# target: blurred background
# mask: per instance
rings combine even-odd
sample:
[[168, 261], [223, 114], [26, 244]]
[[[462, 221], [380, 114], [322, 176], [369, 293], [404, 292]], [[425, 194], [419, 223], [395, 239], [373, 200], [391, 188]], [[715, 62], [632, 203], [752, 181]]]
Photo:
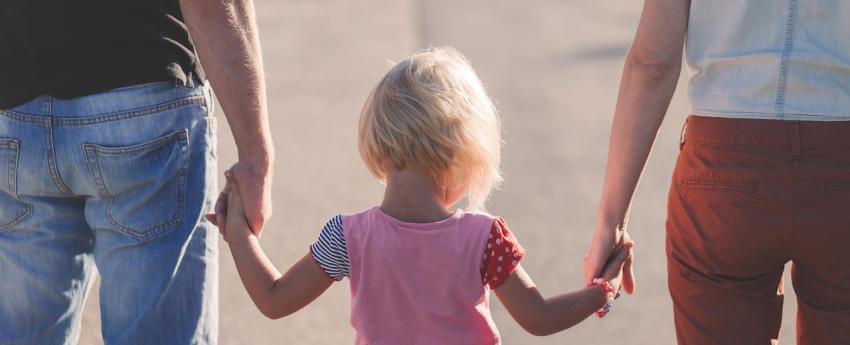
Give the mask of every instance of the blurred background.
[[[581, 263], [592, 234], [604, 169], [609, 131], [622, 64], [639, 18], [641, 1], [538, 0], [534, 2], [425, 0], [255, 0], [267, 74], [271, 121], [277, 156], [274, 191], [275, 213], [262, 238], [263, 247], [282, 271], [304, 255], [324, 224], [333, 214], [358, 212], [379, 203], [383, 187], [368, 174], [356, 151], [356, 122], [366, 95], [393, 61], [398, 61], [416, 50], [430, 46], [453, 45], [472, 61], [500, 111], [504, 129], [503, 169], [506, 180], [487, 206], [491, 213], [503, 216], [528, 253], [523, 264], [544, 294], [550, 295], [582, 287]], [[667, 189], [677, 151], [681, 127], [688, 110], [682, 79], [633, 204], [630, 228], [636, 247], [637, 294], [619, 299], [613, 312], [603, 320], [591, 318], [570, 330], [545, 338], [532, 337], [515, 324], [494, 297], [491, 306], [505, 344], [674, 344], [672, 308], [667, 292], [664, 235]], [[349, 303], [348, 280], [335, 284], [324, 296], [294, 316], [275, 321], [265, 319], [252, 304], [238, 278], [228, 249], [222, 240], [220, 249], [220, 344], [352, 344], [354, 333], [348, 323]], [[87, 301], [81, 344], [101, 344], [96, 289]], [[223, 114], [219, 112], [219, 164], [221, 172], [236, 161], [235, 147]], [[793, 344], [794, 297], [788, 286], [781, 342]]]

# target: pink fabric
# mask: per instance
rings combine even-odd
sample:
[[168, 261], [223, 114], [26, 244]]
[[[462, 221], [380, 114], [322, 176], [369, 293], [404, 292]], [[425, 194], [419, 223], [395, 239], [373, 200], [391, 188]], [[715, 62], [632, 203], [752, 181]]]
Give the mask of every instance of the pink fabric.
[[440, 222], [423, 224], [402, 222], [385, 214], [377, 207], [359, 214], [343, 217], [343, 228], [350, 258], [351, 310], [351, 323], [357, 333], [355, 344], [359, 345], [406, 344], [500, 344], [498, 332], [490, 314], [489, 303], [489, 288], [482, 283], [480, 273], [484, 250], [494, 218], [486, 214], [457, 211], [449, 218]]

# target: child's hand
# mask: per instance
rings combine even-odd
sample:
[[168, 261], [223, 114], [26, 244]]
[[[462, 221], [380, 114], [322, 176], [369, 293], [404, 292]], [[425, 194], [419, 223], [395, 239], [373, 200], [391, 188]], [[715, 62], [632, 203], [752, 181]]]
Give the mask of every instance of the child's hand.
[[628, 233], [624, 233], [624, 234], [620, 241], [616, 246], [611, 256], [603, 269], [601, 278], [609, 282], [615, 293], [615, 296], [619, 296], [619, 292], [621, 287], [622, 281], [623, 267], [626, 261], [632, 256], [633, 250], [634, 242], [630, 240]]
[[252, 233], [250, 228], [247, 223], [241, 197], [238, 190], [235, 180], [230, 171], [226, 171], [225, 175], [227, 182], [222, 194], [226, 199], [220, 198], [219, 203], [216, 205], [215, 222], [219, 227], [220, 232], [226, 241], [232, 245], [244, 242]]
[[230, 184], [226, 184], [224, 188], [218, 196], [212, 212], [205, 215], [205, 217], [209, 222], [218, 227], [221, 234], [223, 235], [224, 219], [226, 213], [228, 193], [231, 187]]

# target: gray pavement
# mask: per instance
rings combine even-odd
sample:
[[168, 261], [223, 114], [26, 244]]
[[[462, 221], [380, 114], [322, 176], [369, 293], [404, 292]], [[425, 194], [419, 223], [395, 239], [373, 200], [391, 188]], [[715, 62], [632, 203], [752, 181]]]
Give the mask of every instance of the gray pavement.
[[[353, 213], [380, 203], [382, 186], [371, 178], [356, 153], [356, 120], [367, 93], [389, 65], [388, 60], [399, 60], [416, 49], [434, 45], [453, 45], [469, 57], [500, 109], [505, 133], [504, 168], [506, 182], [493, 196], [488, 208], [493, 213], [504, 217], [528, 253], [523, 264], [544, 293], [549, 295], [581, 287], [581, 261], [593, 230], [606, 154], [609, 128], [623, 59], [637, 24], [641, 2], [552, 0], [519, 3], [515, 1], [386, 0], [354, 1], [289, 1], [256, 0], [269, 84], [271, 120], [278, 156], [275, 184], [275, 214], [261, 241], [268, 254], [282, 270], [302, 256], [326, 220], [337, 213]], [[494, 297], [491, 306], [505, 344], [674, 344], [671, 303], [667, 294], [664, 249], [665, 204], [670, 175], [677, 152], [680, 128], [687, 111], [683, 82], [677, 93], [634, 202], [630, 227], [636, 246], [638, 294], [619, 299], [612, 314], [603, 320], [593, 318], [565, 332], [545, 338], [531, 337], [514, 323]], [[354, 333], [348, 323], [348, 282], [337, 283], [315, 303], [293, 316], [279, 321], [265, 320], [250, 302], [237, 276], [228, 249], [221, 243], [221, 344], [351, 344]], [[96, 291], [92, 292], [83, 321], [82, 344], [100, 344]], [[220, 170], [235, 162], [235, 149], [223, 115], [219, 113]], [[782, 343], [793, 344], [793, 293], [788, 286]]]

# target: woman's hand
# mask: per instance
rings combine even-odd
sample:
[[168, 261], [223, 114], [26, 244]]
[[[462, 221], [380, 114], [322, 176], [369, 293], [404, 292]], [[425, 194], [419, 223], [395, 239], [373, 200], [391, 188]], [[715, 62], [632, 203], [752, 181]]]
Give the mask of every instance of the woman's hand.
[[598, 230], [594, 235], [588, 255], [585, 256], [584, 265], [584, 270], [586, 283], [595, 278], [602, 278], [610, 281], [612, 277], [606, 277], [612, 273], [608, 270], [611, 263], [616, 260], [616, 255], [620, 254], [619, 248], [627, 245], [628, 254], [623, 261], [623, 266], [618, 269], [617, 273], [622, 273], [622, 280], [619, 274], [616, 275], [618, 291], [621, 283], [624, 291], [630, 294], [635, 293], [635, 287], [634, 274], [632, 265], [633, 259], [633, 244], [627, 232], [619, 230], [613, 231]]
[[[607, 261], [600, 276], [603, 280], [608, 281], [613, 289], [616, 296], [619, 296], [620, 289], [625, 286], [626, 276], [633, 277], [631, 271], [631, 262], [633, 255], [633, 250], [634, 242], [630, 240], [628, 234], [624, 232]], [[633, 281], [632, 283], [632, 291], [633, 289]]]

